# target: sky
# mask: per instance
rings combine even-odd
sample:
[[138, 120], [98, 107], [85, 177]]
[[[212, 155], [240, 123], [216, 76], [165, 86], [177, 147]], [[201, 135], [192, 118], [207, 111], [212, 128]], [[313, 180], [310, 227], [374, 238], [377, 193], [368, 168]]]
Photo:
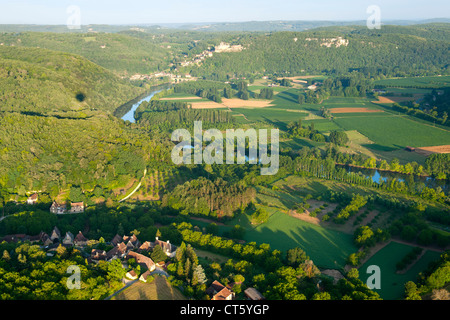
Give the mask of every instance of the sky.
[[330, 0], [205, 0], [55, 0], [0, 0], [0, 24], [67, 24], [68, 19], [73, 19], [75, 11], [67, 10], [73, 6], [79, 7], [79, 19], [82, 25], [93, 24], [148, 24], [171, 23], [214, 22], [234, 22], [280, 20], [332, 20], [339, 21], [366, 20], [370, 15], [367, 11], [368, 6], [376, 5], [380, 8], [381, 20], [420, 20], [434, 18], [450, 18], [450, 1], [446, 0]]

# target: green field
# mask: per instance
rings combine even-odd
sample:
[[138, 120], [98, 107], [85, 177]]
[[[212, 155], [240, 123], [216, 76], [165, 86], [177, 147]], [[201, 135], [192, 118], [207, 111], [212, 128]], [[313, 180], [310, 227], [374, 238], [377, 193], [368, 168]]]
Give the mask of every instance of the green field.
[[289, 122], [297, 120], [301, 118], [305, 118], [308, 114], [307, 112], [291, 112], [284, 110], [277, 109], [270, 107], [265, 108], [257, 108], [253, 109], [247, 108], [233, 108], [233, 114], [244, 114], [249, 121], [263, 121], [277, 125], [279, 122], [282, 129]]
[[448, 144], [450, 140], [450, 131], [442, 129], [423, 123], [413, 120], [407, 116], [390, 116], [374, 114], [356, 117], [341, 117], [333, 120], [345, 130], [357, 130], [376, 144], [366, 146], [370, 148], [387, 151], [406, 148], [406, 146], [419, 147], [443, 145]]
[[413, 247], [408, 245], [402, 244], [396, 242], [392, 242], [379, 251], [367, 261], [364, 265], [359, 268], [360, 279], [365, 283], [370, 275], [366, 273], [368, 265], [376, 265], [380, 267], [381, 277], [381, 290], [374, 289], [374, 291], [378, 292], [383, 299], [389, 300], [402, 299], [404, 292], [404, 284], [409, 281], [416, 281], [419, 273], [426, 269], [429, 263], [433, 261], [438, 260], [440, 256], [440, 252], [431, 251], [427, 250], [420, 260], [416, 263], [404, 274], [396, 274], [396, 263], [400, 261]]
[[272, 214], [267, 222], [254, 228], [247, 229], [245, 236], [245, 241], [254, 241], [258, 243], [269, 243], [272, 249], [276, 249], [284, 251], [296, 247], [300, 247], [307, 253], [317, 266], [324, 268], [343, 268], [347, 257], [358, 249], [353, 244], [352, 236], [347, 234], [317, 226], [292, 217], [278, 210], [266, 207], [265, 209]]
[[450, 86], [450, 76], [432, 76], [428, 77], [418, 77], [400, 78], [379, 80], [375, 81], [374, 85], [379, 85], [389, 87], [389, 86], [404, 87], [432, 88], [440, 88]]

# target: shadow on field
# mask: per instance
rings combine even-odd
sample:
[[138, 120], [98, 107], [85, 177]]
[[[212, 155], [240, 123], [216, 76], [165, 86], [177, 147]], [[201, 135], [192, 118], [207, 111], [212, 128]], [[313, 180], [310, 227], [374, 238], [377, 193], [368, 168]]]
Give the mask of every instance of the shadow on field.
[[270, 227], [262, 226], [254, 230], [253, 229], [254, 237], [250, 234], [247, 240], [270, 244], [271, 248], [281, 250], [285, 254], [287, 250], [298, 247], [305, 251], [308, 256], [313, 260], [316, 266], [323, 268], [341, 269], [345, 266], [348, 255], [358, 249], [352, 244], [351, 236], [331, 230], [323, 229], [319, 232], [317, 227], [312, 225], [310, 226], [306, 224], [300, 226], [293, 222], [292, 224], [279, 225], [275, 226], [281, 229], [275, 230], [268, 228]]

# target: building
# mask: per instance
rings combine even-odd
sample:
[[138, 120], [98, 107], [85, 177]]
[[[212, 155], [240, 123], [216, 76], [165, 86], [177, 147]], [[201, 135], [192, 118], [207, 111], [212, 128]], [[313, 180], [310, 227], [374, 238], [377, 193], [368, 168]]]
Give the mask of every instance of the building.
[[101, 260], [106, 260], [107, 256], [106, 252], [103, 250], [96, 249], [92, 249], [90, 257], [90, 259], [97, 262]]
[[126, 273], [126, 277], [129, 279], [134, 280], [136, 280], [138, 277], [135, 271], [134, 270], [130, 270], [130, 271]]
[[61, 236], [61, 234], [58, 228], [55, 226], [50, 235], [51, 242], [52, 240], [54, 244], [57, 241], [59, 241], [59, 239]]
[[139, 280], [143, 282], [147, 282], [147, 280], [150, 275], [150, 271], [148, 270], [142, 274], [139, 278]]
[[265, 300], [265, 298], [259, 291], [254, 288], [247, 288], [244, 292], [248, 299], [257, 301], [261, 300]]
[[86, 246], [88, 241], [89, 240], [85, 237], [84, 236], [80, 230], [76, 237], [75, 235], [74, 244], [77, 246]]
[[167, 256], [171, 258], [175, 257], [176, 252], [177, 248], [175, 245], [171, 244], [170, 244], [169, 240], [165, 241], [167, 242], [159, 240], [157, 236], [155, 242], [151, 243], [151, 247], [153, 248], [157, 245], [159, 245]]
[[206, 291], [206, 292], [211, 298], [211, 300], [233, 300], [234, 296], [234, 293], [228, 288], [224, 286], [219, 282], [216, 279], [211, 285]]
[[127, 261], [129, 259], [135, 259], [136, 263], [142, 266], [142, 267], [146, 267], [150, 272], [154, 271], [156, 269], [156, 265], [152, 259], [148, 257], [138, 253], [132, 251], [128, 252], [128, 253], [126, 257]]
[[70, 246], [74, 244], [74, 235], [69, 231], [67, 232], [66, 232], [65, 236], [62, 242], [64, 245], [68, 245]]
[[64, 204], [60, 204], [55, 201], [52, 204], [51, 208], [50, 206], [50, 212], [56, 214], [62, 214], [66, 213], [66, 205]]
[[127, 252], [127, 248], [125, 244], [125, 243], [122, 242], [110, 250], [106, 253], [106, 260], [109, 261], [116, 259], [120, 259], [124, 257], [125, 256]]
[[75, 203], [71, 203], [71, 206], [70, 213], [79, 213], [84, 212], [84, 203], [82, 202], [79, 202]]
[[121, 241], [122, 243], [122, 237], [120, 237], [117, 233], [111, 241], [111, 244], [115, 246], [117, 246]]
[[39, 194], [35, 193], [34, 194], [29, 197], [28, 196], [27, 203], [27, 204], [32, 205], [36, 204], [38, 200], [38, 195]]

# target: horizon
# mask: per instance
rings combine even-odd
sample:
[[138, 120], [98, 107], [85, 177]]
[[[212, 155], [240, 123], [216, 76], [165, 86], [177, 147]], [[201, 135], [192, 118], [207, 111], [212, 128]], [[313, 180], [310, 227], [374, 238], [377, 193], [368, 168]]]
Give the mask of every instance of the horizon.
[[[102, 25], [115, 26], [153, 26], [176, 25], [196, 25], [219, 24], [238, 24], [242, 23], [265, 22], [337, 22], [341, 23], [348, 22], [363, 22], [367, 21], [363, 19], [349, 20], [331, 20], [327, 19], [323, 20], [310, 20], [306, 19], [296, 20], [276, 19], [278, 20], [253, 20], [231, 21], [203, 21], [181, 22], [169, 22], [149, 23], [145, 22], [137, 23], [119, 23], [115, 24], [103, 23], [95, 23], [81, 24], [81, 26], [98, 26]], [[387, 19], [381, 24], [386, 24], [386, 22], [419, 22], [435, 20], [450, 20], [450, 17], [433, 17], [435, 18], [417, 19], [400, 19], [402, 18], [394, 19]], [[0, 23], [0, 25], [18, 25], [41, 26], [63, 26], [67, 24], [61, 23], [60, 24], [54, 23]], [[450, 22], [436, 22], [439, 23], [450, 23]]]
[[118, 0], [89, 2], [85, 0], [28, 0], [10, 1], [0, 0], [0, 24], [43, 25], [64, 25], [72, 13], [70, 8], [78, 8], [80, 25], [139, 25], [237, 23], [279, 21], [322, 21], [337, 22], [360, 21], [365, 20], [371, 15], [367, 13], [367, 8], [373, 4], [380, 8], [382, 21], [393, 21], [397, 20], [416, 21], [438, 19], [450, 19], [442, 16], [442, 12], [450, 12], [450, 4], [443, 0], [438, 0], [431, 6], [420, 0], [407, 1], [403, 0], [393, 1], [386, 0], [370, 1], [366, 0], [360, 1], [346, 0], [336, 3], [331, 0], [324, 0], [318, 3], [311, 3], [307, 1], [288, 0], [278, 3], [268, 0], [249, 0], [245, 1], [233, 0], [226, 3], [216, 0], [202, 0], [190, 1], [174, 0], [167, 4], [156, 1], [131, 0], [125, 3]]

